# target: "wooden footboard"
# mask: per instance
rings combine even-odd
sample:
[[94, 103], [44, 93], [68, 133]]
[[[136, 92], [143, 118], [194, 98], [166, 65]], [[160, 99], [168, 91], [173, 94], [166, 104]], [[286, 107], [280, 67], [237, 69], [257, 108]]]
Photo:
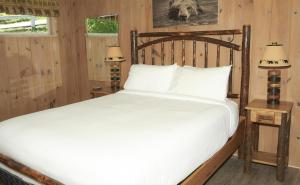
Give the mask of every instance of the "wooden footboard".
[[49, 185], [63, 185], [63, 184], [45, 175], [22, 164], [2, 154], [0, 154], [0, 162], [6, 166], [20, 173], [29, 177], [42, 184]]

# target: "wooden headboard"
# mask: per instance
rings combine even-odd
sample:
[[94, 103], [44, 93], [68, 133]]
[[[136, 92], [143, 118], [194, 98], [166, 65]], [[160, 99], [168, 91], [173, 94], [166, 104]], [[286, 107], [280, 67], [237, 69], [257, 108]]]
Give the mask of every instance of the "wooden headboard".
[[[187, 46], [187, 42], [190, 42], [192, 50], [192, 60], [190, 63], [193, 67], [199, 66], [198, 62], [202, 62], [205, 68], [212, 66], [211, 63], [215, 63], [214, 67], [218, 67], [221, 66], [221, 50], [227, 49], [229, 53], [229, 60], [225, 65], [231, 65], [235, 66], [235, 51], [241, 51], [240, 67], [241, 71], [240, 80], [241, 78], [240, 90], [237, 94], [233, 92], [233, 69], [230, 75], [229, 81], [228, 94], [228, 98], [240, 98], [240, 115], [245, 117], [245, 107], [248, 103], [249, 87], [250, 65], [250, 45], [251, 25], [245, 25], [242, 30], [221, 30], [205, 31], [183, 32], [153, 32], [139, 33], [135, 30], [131, 32], [131, 60], [132, 64], [140, 64], [165, 65], [166, 63], [173, 64], [178, 61], [177, 56], [175, 59], [175, 52], [178, 48], [175, 50], [175, 44], [180, 43], [181, 47], [181, 54], [180, 61], [181, 65], [186, 65], [187, 61], [187, 55], [186, 51]], [[197, 46], [201, 44], [203, 45], [204, 55], [203, 61], [196, 60]], [[216, 50], [215, 61], [209, 59], [209, 46], [213, 45], [216, 46], [214, 50]], [[242, 35], [241, 43], [235, 43], [234, 40], [236, 35]], [[222, 36], [233, 36], [229, 41], [224, 41]], [[150, 57], [146, 57], [146, 51], [150, 50]], [[166, 61], [166, 54], [170, 55], [170, 61]], [[167, 43], [170, 51], [165, 52]], [[159, 54], [159, 61], [156, 59]], [[156, 49], [158, 45], [160, 49]], [[150, 62], [146, 60], [150, 58]], [[160, 50], [158, 55], [158, 50]]]

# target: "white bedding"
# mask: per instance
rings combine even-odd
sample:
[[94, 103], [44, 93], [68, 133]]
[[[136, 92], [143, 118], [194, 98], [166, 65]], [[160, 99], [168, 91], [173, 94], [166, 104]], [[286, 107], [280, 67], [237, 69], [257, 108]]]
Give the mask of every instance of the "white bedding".
[[238, 112], [237, 105], [228, 99], [224, 102], [190, 97], [129, 91], [122, 91], [116, 94], [90, 100], [54, 109], [39, 112], [11, 119], [0, 123], [0, 153], [8, 156], [67, 185], [114, 185], [118, 184], [127, 185], [173, 185], [179, 183], [222, 147], [237, 128]]

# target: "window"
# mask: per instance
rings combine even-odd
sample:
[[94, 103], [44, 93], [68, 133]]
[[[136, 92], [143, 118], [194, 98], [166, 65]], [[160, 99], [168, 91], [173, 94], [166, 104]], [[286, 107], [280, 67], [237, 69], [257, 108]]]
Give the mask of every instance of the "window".
[[49, 22], [47, 17], [34, 16], [28, 15], [9, 15], [4, 13], [0, 13], [0, 33], [49, 33], [49, 26], [48, 22]]
[[98, 34], [117, 34], [118, 32], [119, 25], [118, 22], [118, 15], [110, 15], [106, 16], [102, 16], [95, 18], [87, 18], [86, 21], [87, 33]]

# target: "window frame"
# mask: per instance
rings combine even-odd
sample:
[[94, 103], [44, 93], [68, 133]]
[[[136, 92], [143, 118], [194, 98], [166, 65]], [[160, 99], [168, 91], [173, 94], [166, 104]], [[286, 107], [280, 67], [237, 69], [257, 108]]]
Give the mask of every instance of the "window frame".
[[[47, 32], [0, 32], [0, 36], [46, 36], [55, 35], [57, 31], [56, 32], [57, 28], [58, 27], [53, 25], [57, 24], [56, 18], [50, 17], [46, 17], [47, 21], [47, 25], [48, 29]], [[38, 16], [30, 15], [24, 15], [27, 16], [32, 16], [36, 17]], [[23, 15], [19, 15], [17, 16], [21, 16]]]
[[[85, 22], [85, 28], [86, 36], [98, 37], [113, 36], [118, 36], [120, 31], [119, 16], [117, 13], [112, 13], [114, 14], [110, 14], [94, 17], [86, 17]], [[115, 17], [115, 21], [116, 19], [118, 24], [118, 29], [116, 33], [89, 33], [88, 30], [88, 25], [87, 23], [88, 19], [96, 19], [107, 18], [109, 17]]]

